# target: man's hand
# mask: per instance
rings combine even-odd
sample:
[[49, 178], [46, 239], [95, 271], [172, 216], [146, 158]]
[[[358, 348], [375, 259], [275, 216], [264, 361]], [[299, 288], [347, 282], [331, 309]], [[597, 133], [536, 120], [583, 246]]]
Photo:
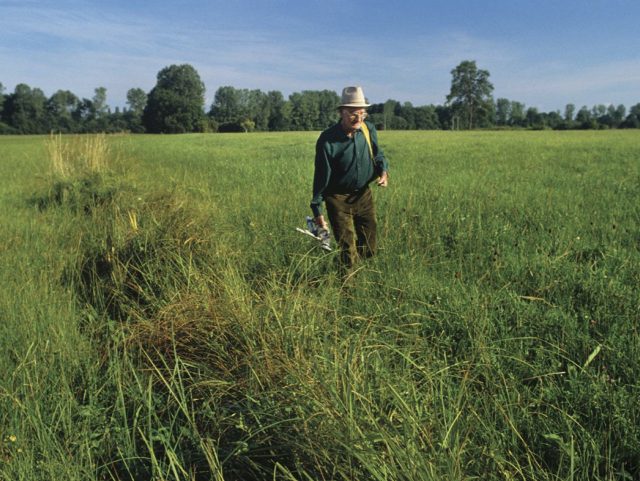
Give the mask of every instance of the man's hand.
[[381, 187], [387, 187], [388, 183], [388, 175], [386, 171], [382, 173], [377, 182], [377, 185]]
[[325, 220], [323, 215], [321, 215], [319, 216], [314, 218], [314, 223], [319, 227], [326, 229], [328, 229], [328, 226], [326, 220]]

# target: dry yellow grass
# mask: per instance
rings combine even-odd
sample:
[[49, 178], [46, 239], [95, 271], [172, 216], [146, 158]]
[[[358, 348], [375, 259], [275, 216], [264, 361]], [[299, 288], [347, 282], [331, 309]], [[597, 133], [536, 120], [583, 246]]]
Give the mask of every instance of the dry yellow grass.
[[49, 156], [51, 172], [54, 176], [66, 178], [77, 175], [105, 172], [108, 168], [111, 154], [106, 134], [63, 136], [59, 134], [51, 134], [46, 144]]

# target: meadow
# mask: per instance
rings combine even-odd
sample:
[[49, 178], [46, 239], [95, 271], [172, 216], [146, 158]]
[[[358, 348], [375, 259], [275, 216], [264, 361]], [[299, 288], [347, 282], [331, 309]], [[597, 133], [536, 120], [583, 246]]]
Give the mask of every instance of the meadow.
[[0, 137], [0, 479], [13, 480], [620, 480], [640, 478], [640, 138], [635, 131], [561, 132], [387, 132], [379, 135], [391, 166], [389, 188], [375, 188], [380, 251], [347, 280], [337, 274], [335, 258], [295, 231], [309, 213], [316, 133], [201, 134], [169, 136]]

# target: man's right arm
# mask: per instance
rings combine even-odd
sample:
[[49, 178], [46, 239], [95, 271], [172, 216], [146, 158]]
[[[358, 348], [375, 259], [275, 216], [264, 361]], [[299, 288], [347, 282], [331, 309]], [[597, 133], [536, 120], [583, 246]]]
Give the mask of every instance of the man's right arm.
[[310, 206], [312, 210], [315, 222], [319, 225], [327, 225], [322, 214], [322, 203], [324, 199], [324, 192], [329, 182], [331, 170], [327, 155], [324, 148], [325, 144], [319, 139], [316, 145], [315, 165], [313, 185], [313, 195]]

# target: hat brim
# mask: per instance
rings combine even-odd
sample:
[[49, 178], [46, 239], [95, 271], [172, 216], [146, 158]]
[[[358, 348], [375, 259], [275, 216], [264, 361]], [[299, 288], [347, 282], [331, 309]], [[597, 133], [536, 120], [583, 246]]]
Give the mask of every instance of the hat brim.
[[337, 107], [339, 110], [339, 108], [348, 107], [362, 108], [366, 108], [370, 107], [371, 104], [363, 103], [348, 103], [346, 104], [342, 104]]

